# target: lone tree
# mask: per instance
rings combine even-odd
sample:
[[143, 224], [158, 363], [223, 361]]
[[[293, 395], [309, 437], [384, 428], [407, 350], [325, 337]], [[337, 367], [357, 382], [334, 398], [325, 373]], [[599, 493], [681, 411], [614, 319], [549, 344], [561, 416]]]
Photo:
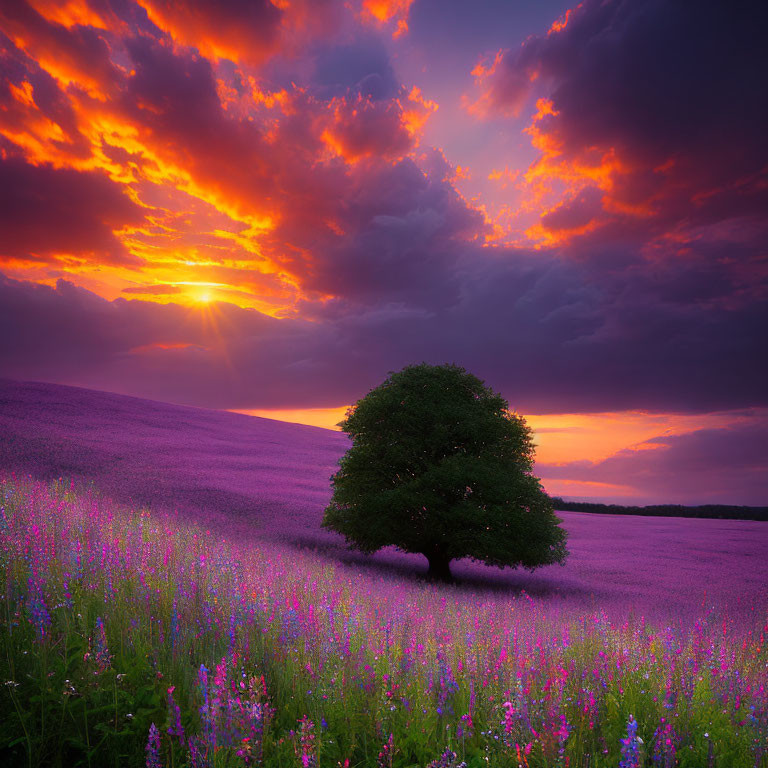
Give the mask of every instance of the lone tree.
[[531, 432], [523, 418], [511, 412], [506, 400], [464, 369], [455, 365], [434, 366], [423, 364], [409, 366], [391, 376], [349, 410], [340, 425], [354, 443], [341, 460], [339, 471], [331, 478], [334, 490], [330, 505], [326, 509], [322, 526], [343, 534], [351, 546], [369, 554], [391, 544], [406, 552], [423, 554], [429, 562], [428, 578], [450, 581], [450, 560], [468, 557], [491, 565], [533, 568], [566, 560], [566, 534], [538, 480], [532, 473], [534, 453]]

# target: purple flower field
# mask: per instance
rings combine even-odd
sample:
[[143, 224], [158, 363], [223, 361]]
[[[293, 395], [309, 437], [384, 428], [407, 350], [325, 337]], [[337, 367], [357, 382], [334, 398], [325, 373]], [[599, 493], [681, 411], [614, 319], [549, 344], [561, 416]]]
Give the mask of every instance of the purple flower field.
[[609, 768], [761, 768], [768, 765], [768, 544], [763, 523], [561, 513], [571, 537], [569, 563], [528, 574], [460, 563], [455, 587], [425, 584], [423, 561], [390, 551], [368, 558], [351, 554], [335, 536], [318, 530], [334, 464], [347, 445], [345, 436], [316, 429], [57, 386], [3, 382], [0, 386], [0, 571], [3, 575], [0, 762], [31, 766], [278, 766], [282, 768]]
[[[178, 511], [203, 522], [215, 523], [233, 536], [321, 549], [332, 562], [352, 563], [373, 573], [395, 573], [409, 580], [424, 574], [424, 558], [388, 551], [369, 558], [349, 552], [340, 536], [320, 530], [323, 509], [330, 496], [329, 479], [348, 444], [346, 435], [326, 430], [229, 413], [178, 406], [57, 385], [0, 381], [0, 468], [43, 479], [68, 478], [91, 483], [117, 503]], [[698, 612], [708, 605], [727, 605], [737, 611], [768, 608], [768, 527], [761, 522], [601, 515], [559, 512], [570, 535], [568, 565], [545, 567], [531, 574], [463, 563], [453, 565], [457, 578], [471, 589], [522, 590], [538, 598], [565, 597], [583, 606], [674, 616]]]

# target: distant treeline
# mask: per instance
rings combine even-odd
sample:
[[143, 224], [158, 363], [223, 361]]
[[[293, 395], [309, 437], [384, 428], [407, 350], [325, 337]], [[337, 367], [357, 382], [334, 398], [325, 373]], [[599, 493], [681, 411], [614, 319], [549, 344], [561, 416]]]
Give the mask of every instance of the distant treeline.
[[758, 507], [727, 505], [713, 505], [687, 506], [667, 504], [663, 505], [639, 506], [625, 506], [621, 505], [566, 501], [558, 497], [551, 497], [555, 510], [586, 512], [590, 513], [636, 515], [670, 517], [735, 519], [744, 520], [768, 521], [768, 507]]

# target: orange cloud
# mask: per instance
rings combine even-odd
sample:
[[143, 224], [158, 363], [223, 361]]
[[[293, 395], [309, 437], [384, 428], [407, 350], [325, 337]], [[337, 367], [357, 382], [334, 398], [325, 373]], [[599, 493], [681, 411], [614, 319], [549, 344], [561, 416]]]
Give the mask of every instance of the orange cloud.
[[333, 119], [322, 134], [323, 140], [335, 153], [351, 163], [365, 157], [399, 158], [409, 152], [418, 138], [429, 115], [437, 109], [436, 104], [423, 98], [419, 89], [414, 88], [406, 99], [378, 101], [362, 95], [334, 99], [328, 106]]
[[488, 175], [488, 179], [499, 183], [501, 189], [505, 189], [511, 186], [516, 182], [522, 172], [517, 169], [510, 169], [507, 164], [503, 169], [493, 169]]
[[465, 94], [462, 98], [462, 104], [468, 113], [480, 119], [486, 119], [499, 116], [514, 117], [519, 116], [527, 100], [530, 84], [539, 78], [539, 68], [533, 67], [520, 72], [510, 71], [508, 65], [508, 53], [502, 49], [495, 54], [493, 60], [482, 58], [470, 72], [475, 79], [475, 87], [481, 96], [473, 98]]
[[29, 4], [42, 16], [50, 21], [68, 28], [75, 26], [88, 26], [98, 29], [107, 29], [110, 25], [105, 21], [103, 16], [90, 6], [87, 0], [62, 0], [58, 2], [50, 2], [46, 0], [28, 0]]
[[[753, 99], [765, 66], [764, 47], [748, 28], [747, 19], [718, 6], [706, 15], [670, 14], [664, 2], [647, 6], [585, 1], [555, 21], [545, 34], [529, 35], [520, 46], [502, 50], [475, 68], [476, 94], [464, 104], [477, 117], [519, 117], [531, 99], [540, 96], [528, 131], [533, 146], [542, 154], [525, 175], [521, 208], [539, 211], [538, 221], [525, 232], [538, 246], [568, 245], [573, 253], [599, 252], [609, 245], [633, 243], [645, 247], [679, 229], [690, 243], [696, 241], [698, 227], [713, 227], [737, 219], [756, 221], [764, 219], [767, 159], [763, 132], [764, 108]], [[743, 40], [737, 48], [722, 48], [724, 39]]]
[[408, 19], [410, 8], [415, 0], [363, 0], [363, 18], [367, 18], [381, 24], [394, 23], [393, 37], [398, 37], [408, 32]]
[[567, 9], [565, 13], [553, 22], [547, 33], [548, 36], [561, 32], [567, 27], [572, 18], [573, 14], [583, 7], [583, 3], [581, 3], [572, 9]]
[[[110, 58], [110, 48], [101, 26], [102, 22], [99, 16], [88, 17], [100, 26], [82, 26], [72, 20], [78, 16], [74, 8], [85, 9], [81, 4], [70, 9], [75, 15], [69, 16], [64, 8], [59, 16], [68, 21], [69, 26], [57, 20], [55, 12], [52, 19], [38, 12], [34, 7], [23, 2], [0, 4], [0, 22], [5, 32], [15, 45], [33, 59], [63, 87], [73, 85], [95, 98], [105, 101], [115, 70]], [[41, 4], [41, 10], [50, 11], [50, 7]]]
[[574, 154], [565, 150], [564, 142], [557, 129], [559, 114], [551, 100], [542, 98], [537, 101], [536, 110], [526, 131], [531, 136], [531, 142], [542, 154], [521, 176], [522, 208], [538, 212], [538, 221], [525, 230], [525, 235], [539, 246], [550, 247], [565, 244], [579, 237], [598, 231], [614, 213], [636, 218], [647, 218], [654, 213], [652, 201], [646, 200], [634, 204], [624, 203], [616, 193], [624, 178], [628, 178], [636, 169], [620, 158], [615, 148], [590, 147], [586, 151]]
[[403, 112], [403, 123], [411, 136], [418, 140], [422, 135], [424, 127], [432, 114], [438, 110], [439, 106], [437, 102], [425, 98], [419, 88], [414, 86], [408, 94], [407, 100], [400, 99], [398, 102]]
[[[299, 84], [271, 90], [255, 66], [274, 49], [290, 24], [310, 24], [304, 17], [314, 12], [304, 3], [200, 2], [189, 6], [157, 0], [140, 0], [151, 21], [115, 16], [120, 11], [93, 10], [79, 0], [57, 4], [37, 0], [33, 6], [22, 3], [2, 7], [2, 22], [17, 44], [6, 53], [14, 62], [4, 91], [0, 80], [0, 154], [46, 168], [94, 176], [112, 183], [114, 191], [131, 204], [132, 216], [89, 227], [110, 250], [100, 253], [89, 239], [62, 240], [62, 248], [44, 247], [25, 229], [29, 254], [20, 243], [0, 254], [11, 276], [53, 285], [61, 276], [110, 299], [126, 292], [151, 302], [199, 303], [199, 291], [176, 287], [211, 284], [211, 301], [225, 301], [276, 316], [291, 315], [308, 294], [316, 301], [330, 300], [333, 294], [315, 280], [317, 260], [344, 238], [353, 238], [361, 223], [345, 219], [347, 202], [375, 183], [417, 148], [427, 121], [439, 106], [416, 89], [399, 88], [387, 98], [365, 98], [352, 88], [346, 96], [324, 97]], [[370, 8], [378, 23], [401, 20], [409, 5]], [[372, 189], [390, 205], [387, 190]], [[220, 65], [222, 56], [242, 63]], [[255, 23], [266, 19], [266, 31]]]
[[268, 0], [137, 0], [157, 26], [169, 33], [177, 43], [197, 48], [203, 55], [216, 59], [225, 58], [257, 65], [276, 48], [280, 38], [280, 28], [283, 11]]
[[646, 441], [659, 436], [675, 436], [702, 429], [717, 429], [748, 420], [747, 416], [726, 412], [703, 414], [684, 414], [650, 413], [638, 411], [599, 413], [526, 415], [525, 419], [534, 432], [534, 440], [537, 446], [536, 461], [548, 464], [558, 464], [575, 461], [599, 462], [625, 449], [637, 450]]

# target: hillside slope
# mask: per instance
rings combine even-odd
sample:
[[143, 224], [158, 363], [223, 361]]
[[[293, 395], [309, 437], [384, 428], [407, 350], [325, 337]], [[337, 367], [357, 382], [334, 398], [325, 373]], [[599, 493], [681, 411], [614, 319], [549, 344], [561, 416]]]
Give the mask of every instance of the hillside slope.
[[[251, 537], [322, 549], [333, 562], [341, 560], [374, 573], [413, 576], [424, 572], [424, 557], [387, 550], [370, 559], [347, 550], [340, 536], [320, 530], [323, 509], [330, 496], [329, 480], [348, 445], [346, 436], [338, 432], [231, 413], [192, 408], [58, 385], [0, 380], [0, 472], [14, 471], [43, 479], [64, 476], [95, 484], [104, 493], [121, 503], [173, 509], [201, 519], [230, 536]], [[477, 589], [524, 589], [533, 596], [574, 598], [589, 605], [647, 612], [699, 611], [706, 605], [723, 601], [768, 606], [768, 525], [755, 521], [701, 520], [560, 512], [569, 535], [570, 557], [565, 567], [549, 566], [532, 573], [494, 569], [463, 561], [453, 568], [462, 584]]]
[[229, 523], [257, 524], [261, 537], [299, 535], [308, 528], [317, 528], [331, 491], [329, 479], [347, 446], [347, 437], [333, 431], [226, 412], [200, 409], [59, 385], [0, 380], [0, 468], [47, 479], [62, 476], [90, 482], [119, 502], [223, 517]]

